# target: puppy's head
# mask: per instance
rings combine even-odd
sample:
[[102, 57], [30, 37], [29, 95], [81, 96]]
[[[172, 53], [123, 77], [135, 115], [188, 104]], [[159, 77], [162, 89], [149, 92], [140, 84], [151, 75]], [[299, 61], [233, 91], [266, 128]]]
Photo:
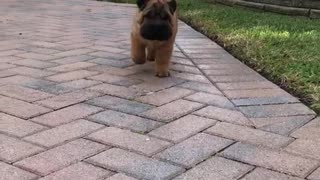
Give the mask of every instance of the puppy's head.
[[149, 40], [167, 41], [172, 35], [173, 33], [173, 25], [174, 21], [173, 17], [176, 10], [177, 6], [176, 0], [137, 0], [137, 4], [142, 15], [141, 14], [141, 19], [139, 20], [140, 26], [140, 33], [143, 38]]

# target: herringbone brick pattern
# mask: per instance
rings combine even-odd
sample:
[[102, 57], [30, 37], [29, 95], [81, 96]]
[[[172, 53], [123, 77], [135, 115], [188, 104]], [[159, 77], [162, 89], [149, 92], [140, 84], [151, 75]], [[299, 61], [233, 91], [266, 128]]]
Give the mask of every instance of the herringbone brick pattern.
[[129, 32], [135, 7], [87, 0], [1, 0], [0, 5], [0, 175], [0, 180], [132, 180], [136, 179], [159, 180], [294, 180], [305, 179], [320, 180], [320, 118], [315, 118], [316, 114], [293, 97], [270, 82], [237, 60], [216, 44], [180, 21], [179, 30], [171, 66], [172, 77], [161, 79], [155, 77], [152, 63], [139, 66], [133, 64], [130, 58]]

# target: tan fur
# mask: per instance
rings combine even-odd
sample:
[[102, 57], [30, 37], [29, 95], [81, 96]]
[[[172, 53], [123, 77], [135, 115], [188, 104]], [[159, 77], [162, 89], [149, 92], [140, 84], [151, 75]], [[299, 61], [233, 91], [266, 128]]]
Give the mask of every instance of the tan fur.
[[[166, 77], [170, 75], [169, 69], [170, 61], [172, 54], [174, 46], [175, 36], [176, 38], [178, 20], [177, 19], [177, 11], [171, 17], [172, 27], [172, 34], [171, 38], [166, 41], [152, 41], [144, 39], [140, 34], [140, 25], [143, 17], [142, 13], [144, 12], [137, 11], [133, 21], [131, 36], [131, 56], [133, 61], [137, 64], [142, 64], [147, 61], [155, 61], [155, 66], [156, 76], [161, 77]], [[167, 0], [158, 1], [160, 0], [149, 0], [148, 3], [155, 3], [159, 2], [163, 3], [167, 3]]]

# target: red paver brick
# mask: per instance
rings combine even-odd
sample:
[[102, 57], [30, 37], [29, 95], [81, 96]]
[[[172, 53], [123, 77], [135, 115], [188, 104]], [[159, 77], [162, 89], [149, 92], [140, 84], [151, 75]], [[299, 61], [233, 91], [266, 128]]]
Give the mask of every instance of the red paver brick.
[[34, 68], [26, 67], [18, 67], [10, 69], [8, 71], [21, 75], [25, 75], [33, 77], [38, 78], [49, 76], [57, 73], [55, 72], [54, 72], [43, 70], [38, 69]]
[[64, 94], [60, 95], [50, 98], [41, 101], [37, 101], [37, 103], [50, 108], [57, 109], [71, 105], [85, 101], [98, 96], [101, 94], [94, 92], [83, 91], [81, 90], [79, 91], [77, 91]]
[[192, 93], [193, 93], [193, 91], [186, 89], [174, 87], [167, 89], [143, 96], [136, 98], [137, 101], [153, 105], [158, 106], [160, 106], [173, 101], [184, 97]]
[[304, 126], [302, 128], [298, 129], [291, 134], [292, 137], [304, 139], [309, 139], [316, 140], [320, 138], [320, 117], [317, 117], [317, 118], [313, 120]]
[[18, 118], [2, 113], [0, 113], [0, 132], [8, 134], [12, 136], [22, 137], [28, 135], [45, 129], [45, 127], [35, 123]]
[[58, 66], [51, 68], [46, 69], [50, 71], [64, 72], [73, 71], [81, 69], [83, 69], [94, 66], [97, 64], [86, 62], [74, 62], [76, 63], [67, 64]]
[[103, 110], [102, 108], [84, 104], [78, 104], [58, 110], [41, 116], [36, 117], [30, 120], [32, 121], [49, 126], [56, 126], [70, 122], [77, 119], [80, 119]]
[[29, 67], [38, 68], [47, 68], [52, 67], [57, 65], [54, 63], [44, 61], [29, 59], [22, 59], [24, 60], [13, 61], [12, 63], [16, 65], [20, 65]]
[[6, 86], [2, 86], [0, 89], [0, 94], [6, 96], [22, 100], [26, 101], [31, 102], [39, 100], [48, 98], [53, 96], [53, 95], [40, 91], [24, 87], [13, 85], [8, 85]]
[[0, 179], [3, 180], [32, 180], [38, 177], [37, 175], [31, 173], [24, 170], [18, 168], [14, 166], [1, 162], [0, 163], [0, 175], [1, 173]]
[[81, 139], [76, 140], [49, 150], [28, 158], [22, 160], [15, 163], [14, 165], [22, 168], [27, 169], [40, 175], [44, 176], [64, 168], [65, 167], [82, 160], [93, 155], [98, 153], [106, 149], [106, 146], [97, 143]]
[[192, 115], [189, 115], [184, 117], [170, 123], [162, 126], [150, 132], [149, 134], [156, 137], [170, 141], [175, 142], [179, 142], [215, 124], [216, 122], [217, 121], [205, 118]]
[[76, 80], [91, 76], [93, 76], [100, 73], [91, 71], [83, 70], [76, 70], [78, 71], [73, 71], [59, 74], [47, 77], [48, 80], [59, 82], [62, 82]]
[[225, 121], [231, 123], [248, 126], [252, 126], [252, 124], [249, 119], [245, 117], [242, 113], [236, 110], [232, 110], [216, 107], [212, 106], [208, 106], [198, 111], [194, 112], [194, 114], [205, 117], [211, 118], [216, 120]]
[[43, 61], [47, 61], [50, 60], [55, 59], [55, 57], [50, 55], [46, 55], [42, 54], [29, 52], [30, 53], [26, 53], [17, 55], [16, 56], [29, 59], [34, 59]]
[[0, 96], [0, 111], [20, 117], [25, 119], [46, 113], [52, 110], [49, 109], [38, 105], [37, 105], [14, 99], [5, 97], [4, 96]]
[[164, 149], [170, 145], [170, 143], [165, 141], [150, 137], [146, 135], [142, 135], [137, 133], [130, 132], [129, 130], [123, 130], [118, 128], [112, 127], [108, 127], [106, 128], [101, 130], [97, 132], [93, 133], [87, 137], [91, 139], [108, 145], [115, 146], [133, 151], [150, 156]]
[[80, 48], [82, 49], [76, 49], [63, 52], [54, 54], [55, 57], [64, 57], [78, 55], [87, 54], [92, 52], [96, 50], [94, 50], [85, 48]]
[[84, 120], [78, 120], [54, 128], [37, 133], [30, 136], [25, 137], [24, 140], [37, 144], [47, 147], [50, 147], [55, 146], [70, 140], [77, 138], [82, 137], [90, 133], [103, 127], [103, 125]]
[[0, 151], [1, 151], [0, 155], [0, 159], [10, 163], [14, 162], [21, 159], [32, 155], [44, 150], [43, 148], [39, 147], [23, 141], [8, 136], [2, 135], [0, 133]]
[[126, 87], [109, 84], [104, 84], [106, 83], [102, 84], [88, 88], [88, 90], [94, 91], [102, 93], [113, 96], [117, 96], [118, 97], [130, 99], [135, 97], [138, 96], [138, 91], [134, 90], [136, 89]]
[[61, 170], [51, 174], [43, 178], [38, 179], [41, 180], [95, 180], [103, 178], [112, 175], [112, 172], [95, 166], [86, 163], [80, 162], [79, 162]]
[[174, 101], [170, 103], [147, 111], [143, 113], [143, 117], [144, 116], [148, 118], [164, 122], [170, 122], [182, 116], [193, 112], [199, 109], [205, 105], [202, 105], [202, 104], [194, 102], [183, 100], [179, 99], [181, 100]]

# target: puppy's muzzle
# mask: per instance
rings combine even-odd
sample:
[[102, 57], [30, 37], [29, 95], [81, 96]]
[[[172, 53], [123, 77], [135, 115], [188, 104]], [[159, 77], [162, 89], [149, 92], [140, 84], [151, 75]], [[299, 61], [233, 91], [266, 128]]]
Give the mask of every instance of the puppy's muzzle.
[[165, 41], [169, 39], [172, 35], [172, 31], [169, 25], [165, 24], [146, 24], [142, 26], [140, 31], [141, 35], [144, 39], [151, 40]]

